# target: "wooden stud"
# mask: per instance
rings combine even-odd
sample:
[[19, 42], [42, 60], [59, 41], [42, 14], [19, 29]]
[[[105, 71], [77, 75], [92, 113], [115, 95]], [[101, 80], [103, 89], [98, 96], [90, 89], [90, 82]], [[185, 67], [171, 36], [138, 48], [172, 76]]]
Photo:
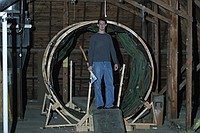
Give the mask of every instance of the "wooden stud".
[[[168, 78], [168, 85], [167, 102], [167, 115], [170, 119], [175, 118], [177, 118], [178, 108], [177, 102], [178, 90], [178, 80], [177, 82], [178, 75], [178, 71], [177, 73], [178, 67], [178, 16], [175, 14], [171, 13], [171, 18], [172, 22], [169, 26], [169, 37], [168, 54], [168, 68], [167, 72]], [[171, 6], [178, 8], [178, 1], [171, 0]]]
[[[186, 60], [186, 83], [187, 81], [186, 86], [186, 128], [190, 128], [192, 123], [192, 62], [193, 64], [192, 50], [193, 46], [192, 45], [192, 21], [190, 20], [188, 20], [187, 31], [186, 49], [187, 49]], [[192, 4], [193, 0], [187, 0], [188, 4], [188, 14], [191, 18], [192, 16]]]
[[[159, 90], [158, 91], [159, 84], [160, 80], [159, 82], [160, 76], [160, 59], [159, 48], [160, 50], [159, 45], [159, 35], [158, 22], [158, 18], [155, 17], [154, 20], [155, 18], [155, 25], [154, 23], [155, 32], [154, 30], [155, 34], [154, 32], [155, 38], [155, 43], [154, 41], [155, 45], [155, 57], [157, 69], [157, 83], [155, 91], [157, 94]], [[158, 6], [154, 4], [154, 12], [157, 13], [158, 13]]]

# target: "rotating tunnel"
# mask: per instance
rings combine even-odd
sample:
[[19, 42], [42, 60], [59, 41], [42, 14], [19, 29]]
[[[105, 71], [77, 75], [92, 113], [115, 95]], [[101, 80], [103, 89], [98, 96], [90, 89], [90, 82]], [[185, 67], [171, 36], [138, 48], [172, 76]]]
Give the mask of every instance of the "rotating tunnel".
[[[115, 34], [116, 39], [119, 43], [129, 55], [131, 59], [130, 64], [130, 68], [128, 78], [128, 84], [126, 88], [123, 88], [125, 91], [122, 96], [121, 104], [120, 108], [122, 112], [124, 118], [127, 119], [137, 116], [138, 112], [140, 112], [143, 107], [144, 109], [144, 102], [149, 100], [149, 97], [152, 91], [154, 84], [154, 78], [155, 72], [154, 63], [149, 47], [145, 43], [134, 31], [122, 24], [112, 21], [108, 21], [107, 29], [107, 33], [111, 34]], [[97, 22], [96, 20], [92, 21], [86, 21], [78, 23], [73, 24], [63, 29], [54, 36], [47, 46], [43, 58], [42, 67], [44, 82], [49, 93], [53, 98], [54, 101], [59, 102], [63, 106], [65, 106], [59, 98], [56, 93], [56, 89], [54, 85], [54, 80], [53, 75], [55, 67], [58, 62], [62, 62], [65, 58], [69, 56], [73, 49], [75, 48], [77, 39], [83, 32], [92, 32], [94, 33], [98, 31]]]

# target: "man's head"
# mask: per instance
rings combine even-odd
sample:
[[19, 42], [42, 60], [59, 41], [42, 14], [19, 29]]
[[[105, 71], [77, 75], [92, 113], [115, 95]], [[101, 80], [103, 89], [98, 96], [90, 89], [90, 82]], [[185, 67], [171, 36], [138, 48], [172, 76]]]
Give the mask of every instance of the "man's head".
[[107, 22], [104, 18], [100, 18], [99, 20], [98, 18], [98, 24], [97, 25], [99, 28], [99, 32], [104, 33], [105, 31], [105, 27], [107, 26]]
[[105, 23], [106, 24], [107, 24], [107, 20], [103, 18], [99, 18], [98, 20], [98, 24], [101, 22], [99, 21], [104, 21]]

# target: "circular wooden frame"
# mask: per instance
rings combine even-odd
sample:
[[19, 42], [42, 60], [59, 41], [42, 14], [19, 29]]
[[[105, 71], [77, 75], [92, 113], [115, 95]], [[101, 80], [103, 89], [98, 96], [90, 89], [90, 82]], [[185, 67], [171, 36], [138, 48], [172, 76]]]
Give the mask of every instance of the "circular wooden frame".
[[[42, 64], [42, 70], [43, 74], [44, 82], [49, 93], [53, 95], [52, 90], [50, 89], [54, 89], [52, 86], [53, 82], [51, 79], [51, 63], [53, 59], [54, 53], [55, 55], [56, 50], [61, 42], [62, 42], [64, 38], [70, 34], [72, 34], [74, 30], [78, 30], [80, 28], [89, 25], [98, 23], [97, 22], [97, 20], [93, 20], [95, 21], [86, 21], [74, 24], [66, 27], [56, 34], [51, 40], [47, 46], [45, 51], [44, 54]], [[139, 36], [132, 30], [126, 26], [122, 24], [115, 22], [111, 21], [107, 21], [108, 24], [112, 25], [117, 26], [127, 31], [137, 38], [142, 45], [146, 52], [146, 53], [148, 56], [151, 68], [151, 78], [148, 90], [146, 93], [145, 97], [142, 99], [146, 101], [148, 98], [152, 90], [154, 79], [154, 63], [149, 49], [145, 43], [141, 38], [140, 36]], [[59, 97], [53, 96], [54, 98], [58, 98]]]

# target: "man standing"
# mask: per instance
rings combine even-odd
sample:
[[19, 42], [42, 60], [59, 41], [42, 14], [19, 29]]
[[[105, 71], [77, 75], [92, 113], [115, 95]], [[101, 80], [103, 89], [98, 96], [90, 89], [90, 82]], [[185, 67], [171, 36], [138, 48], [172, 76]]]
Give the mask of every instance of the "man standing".
[[[107, 21], [106, 20], [101, 18], [101, 19], [98, 20], [98, 22], [97, 26], [99, 27], [99, 31], [93, 35], [92, 35], [90, 39], [90, 43], [88, 55], [89, 59], [89, 65], [88, 69], [89, 71], [93, 71], [97, 79], [94, 83], [94, 88], [95, 92], [96, 102], [97, 109], [108, 108], [112, 108], [115, 106], [113, 105], [114, 99], [114, 92], [113, 77], [113, 73], [111, 63], [111, 59], [114, 63], [114, 69], [115, 71], [118, 70], [118, 62], [115, 49], [113, 45], [112, 37], [104, 31], [107, 25]], [[106, 100], [105, 105], [102, 97], [101, 86], [101, 82], [103, 77], [104, 77], [105, 87], [106, 87], [105, 94]]]

